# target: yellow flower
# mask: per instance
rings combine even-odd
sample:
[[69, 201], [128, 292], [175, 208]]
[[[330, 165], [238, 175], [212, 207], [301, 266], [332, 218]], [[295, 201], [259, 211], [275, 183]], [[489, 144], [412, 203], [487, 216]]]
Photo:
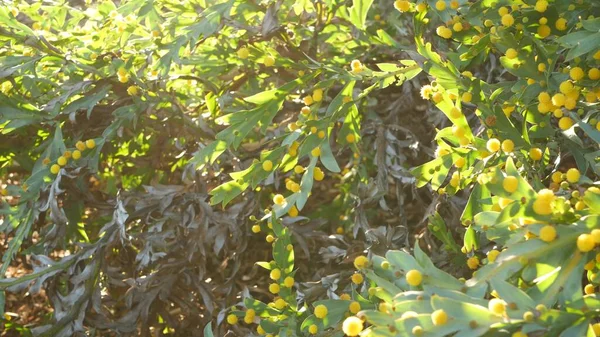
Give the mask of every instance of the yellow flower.
[[488, 309], [493, 313], [497, 315], [502, 315], [505, 313], [506, 309], [506, 304], [503, 300], [495, 298], [494, 298], [489, 301], [488, 305]]
[[570, 69], [569, 74], [572, 80], [577, 81], [581, 79], [585, 76], [585, 74], [582, 68], [578, 67], [574, 67]]
[[518, 55], [517, 51], [515, 49], [511, 48], [509, 48], [505, 53], [506, 57], [509, 59], [513, 59], [517, 57]]
[[359, 302], [354, 301], [352, 302], [351, 302], [349, 306], [349, 310], [352, 314], [356, 314], [357, 313], [361, 310], [361, 307]]
[[538, 0], [535, 4], [534, 9], [539, 12], [541, 13], [546, 11], [548, 6], [548, 1], [544, 0]]
[[315, 89], [312, 95], [313, 100], [316, 102], [318, 102], [322, 100], [323, 98], [323, 90], [321, 89]]
[[408, 271], [405, 277], [408, 284], [415, 287], [420, 285], [422, 281], [422, 275], [418, 270], [414, 269], [409, 271]]
[[354, 263], [355, 268], [359, 270], [364, 269], [366, 268], [369, 262], [368, 258], [367, 257], [363, 255], [360, 255], [355, 258]]
[[567, 178], [567, 181], [571, 183], [577, 183], [579, 180], [581, 176], [581, 175], [578, 169], [576, 168], [572, 168], [568, 170], [566, 174]]
[[452, 31], [448, 28], [444, 26], [439, 26], [438, 28], [437, 26], [436, 33], [437, 35], [443, 38], [448, 39], [452, 37]]
[[283, 205], [285, 202], [285, 198], [284, 196], [280, 194], [276, 194], [273, 198], [273, 202], [277, 205]]
[[448, 321], [448, 316], [446, 312], [442, 309], [438, 309], [432, 313], [431, 318], [434, 325], [437, 326], [445, 325]]
[[478, 268], [479, 264], [479, 260], [475, 255], [467, 260], [467, 265], [470, 269], [474, 270]]
[[323, 171], [318, 167], [315, 167], [314, 171], [313, 172], [313, 176], [316, 181], [320, 181], [324, 179], [325, 175]]
[[495, 138], [492, 138], [487, 141], [486, 147], [489, 152], [494, 153], [500, 150], [501, 146], [501, 144], [499, 140]]
[[508, 176], [506, 177], [505, 177], [502, 184], [505, 191], [509, 193], [514, 193], [518, 188], [518, 178], [513, 176]]
[[94, 140], [92, 139], [88, 139], [90, 140], [86, 140], [85, 145], [88, 149], [93, 149], [96, 145]]
[[435, 7], [438, 11], [442, 11], [446, 9], [446, 2], [443, 0], [439, 0], [435, 3]]
[[236, 315], [232, 314], [231, 314], [227, 316], [227, 323], [231, 325], [233, 325], [237, 324], [238, 320], [238, 317]]
[[270, 275], [269, 275], [272, 280], [277, 280], [281, 277], [281, 273], [280, 269], [273, 269], [272, 271], [271, 269]]
[[501, 17], [501, 22], [503, 26], [508, 27], [512, 26], [514, 23], [514, 17], [510, 14], [506, 14]]
[[322, 319], [326, 317], [328, 313], [328, 310], [326, 306], [322, 304], [318, 305], [317, 305], [314, 310], [314, 314], [317, 318]]
[[290, 276], [289, 276], [285, 278], [283, 283], [285, 287], [289, 288], [293, 287], [293, 286], [295, 282], [294, 278]]
[[554, 241], [557, 235], [555, 227], [551, 225], [545, 225], [545, 226], [541, 228], [539, 237], [542, 241], [546, 242], [550, 242]]
[[351, 279], [353, 283], [357, 284], [361, 284], [364, 280], [364, 279], [361, 273], [356, 273], [352, 275]]
[[593, 237], [589, 234], [582, 234], [578, 236], [577, 241], [577, 248], [582, 252], [587, 252], [592, 250], [595, 246], [595, 242]]
[[357, 317], [353, 316], [346, 318], [343, 323], [342, 328], [343, 331], [347, 336], [352, 337], [358, 336], [363, 329], [363, 324], [362, 320]]
[[541, 160], [543, 153], [541, 149], [537, 148], [533, 148], [529, 150], [529, 155], [532, 160], [537, 161]]
[[270, 67], [274, 65], [275, 63], [275, 58], [273, 56], [269, 55], [268, 55], [264, 57], [263, 63], [266, 67]]

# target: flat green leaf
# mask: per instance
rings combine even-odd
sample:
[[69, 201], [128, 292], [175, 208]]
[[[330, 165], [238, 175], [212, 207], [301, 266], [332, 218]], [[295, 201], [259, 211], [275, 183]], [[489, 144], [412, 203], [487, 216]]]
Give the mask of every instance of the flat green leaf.
[[363, 31], [365, 28], [365, 23], [368, 12], [374, 0], [353, 0], [352, 2], [353, 6], [349, 8], [349, 14], [350, 22]]

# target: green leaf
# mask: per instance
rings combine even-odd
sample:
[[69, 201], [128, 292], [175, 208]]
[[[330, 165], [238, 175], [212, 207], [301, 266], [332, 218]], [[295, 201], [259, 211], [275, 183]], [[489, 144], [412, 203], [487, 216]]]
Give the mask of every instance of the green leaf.
[[189, 163], [194, 165], [195, 169], [201, 169], [207, 164], [213, 164], [216, 159], [227, 149], [227, 143], [224, 141], [216, 140], [195, 153], [192, 159], [190, 159]]
[[207, 325], [206, 325], [204, 329], [204, 334], [202, 334], [206, 337], [214, 337], [212, 330], [211, 324], [213, 324], [209, 321]]
[[469, 252], [476, 250], [479, 248], [479, 244], [477, 235], [475, 231], [472, 226], [469, 226], [466, 231], [464, 237], [464, 245], [465, 249]]
[[389, 250], [385, 255], [386, 259], [390, 262], [390, 264], [396, 268], [401, 270], [408, 271], [414, 269], [418, 270], [422, 272], [423, 270], [414, 258], [414, 257], [407, 253], [402, 251], [393, 250]]
[[240, 182], [233, 180], [218, 186], [209, 192], [212, 197], [210, 201], [211, 205], [215, 205], [221, 203], [224, 207], [232, 200], [237, 196], [241, 194], [249, 185], [247, 182]]
[[365, 23], [368, 12], [374, 0], [353, 0], [353, 5], [349, 8], [349, 12], [350, 22], [363, 31], [365, 28]]
[[328, 139], [324, 142], [323, 142], [320, 148], [321, 150], [320, 160], [324, 167], [328, 169], [329, 171], [337, 173], [341, 171], [340, 167], [337, 163], [335, 158], [332, 152]]

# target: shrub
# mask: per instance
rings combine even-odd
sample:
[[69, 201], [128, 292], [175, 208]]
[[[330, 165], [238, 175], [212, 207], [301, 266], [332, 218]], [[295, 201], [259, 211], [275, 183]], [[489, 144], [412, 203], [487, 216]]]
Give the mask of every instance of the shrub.
[[[1, 36], [9, 44], [0, 50], [0, 125], [9, 145], [2, 147], [3, 221], [0, 228], [9, 238], [0, 273], [4, 277], [16, 254], [33, 269], [27, 275], [0, 279], [0, 304], [6, 293], [45, 290], [54, 313], [31, 331], [38, 335], [65, 336], [96, 330], [123, 333], [213, 334], [212, 319], [220, 336], [230, 329], [241, 335], [300, 336], [310, 335], [429, 336], [592, 336], [598, 329], [596, 246], [600, 241], [598, 170], [600, 64], [598, 7], [593, 2], [543, 1], [395, 1], [393, 5], [366, 0], [315, 2], [306, 1], [250, 2], [232, 0], [190, 3], [125, 1], [118, 6], [109, 1], [69, 7], [37, 4], [0, 7]], [[426, 118], [437, 127], [435, 158], [423, 164], [421, 148], [431, 140], [424, 136]], [[416, 91], [433, 107], [425, 116], [407, 112], [426, 105], [412, 94]], [[426, 197], [429, 191], [438, 194], [430, 205]], [[427, 234], [421, 230], [421, 219], [427, 219]], [[422, 192], [404, 188], [414, 183]], [[7, 328], [25, 329], [9, 322]]]

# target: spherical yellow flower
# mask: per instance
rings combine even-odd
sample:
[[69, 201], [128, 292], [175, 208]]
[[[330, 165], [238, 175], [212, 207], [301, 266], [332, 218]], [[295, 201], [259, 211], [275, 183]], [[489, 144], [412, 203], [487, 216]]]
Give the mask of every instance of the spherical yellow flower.
[[67, 163], [67, 159], [63, 156], [59, 156], [57, 160], [57, 164], [61, 166], [65, 166]]
[[312, 97], [312, 96], [308, 95], [310, 96], [305, 96], [303, 99], [303, 103], [308, 106], [314, 103], [314, 101]]
[[96, 145], [94, 139], [88, 139], [90, 140], [86, 140], [85, 144], [88, 149], [93, 149]]
[[497, 315], [502, 315], [505, 313], [506, 309], [506, 305], [505, 301], [502, 300], [497, 298], [494, 298], [489, 301], [488, 305], [488, 309], [493, 313]]
[[510, 48], [505, 52], [505, 56], [509, 59], [513, 59], [517, 57], [518, 55], [517, 51], [515, 49], [511, 48]]
[[324, 179], [325, 175], [323, 171], [318, 167], [315, 167], [314, 171], [313, 172], [313, 176], [316, 181], [320, 181]]
[[551, 101], [554, 106], [559, 107], [563, 106], [564, 105], [566, 100], [566, 96], [565, 95], [561, 93], [556, 93], [558, 94], [553, 95]]
[[493, 249], [494, 250], [490, 250], [487, 255], [488, 261], [490, 263], [494, 263], [497, 258], [497, 257], [500, 253], [500, 251]]
[[569, 74], [572, 80], [573, 79], [574, 81], [578, 81], [582, 79], [585, 75], [585, 74], [582, 68], [578, 67], [574, 67], [570, 69]]
[[456, 163], [454, 163], [457, 168], [463, 168], [466, 163], [466, 162], [465, 158], [461, 157], [460, 157], [454, 162]]
[[267, 235], [265, 239], [267, 243], [271, 243], [275, 241], [275, 237], [273, 235], [269, 234], [270, 235]]
[[537, 30], [537, 34], [542, 38], [544, 38], [548, 37], [551, 33], [551, 28], [547, 25], [540, 25]]
[[594, 293], [595, 293], [595, 288], [593, 284], [587, 284], [584, 288], [584, 290], [585, 294], [590, 295]]
[[314, 148], [311, 152], [311, 155], [314, 157], [319, 157], [321, 155], [321, 151], [319, 147]]
[[446, 2], [443, 0], [439, 0], [435, 3], [435, 7], [438, 11], [442, 11], [446, 9]]
[[588, 77], [592, 80], [596, 80], [600, 79], [600, 69], [598, 68], [591, 68], [588, 72]]
[[247, 59], [249, 55], [249, 51], [248, 48], [244, 47], [241, 47], [237, 52], [238, 57], [242, 59]]
[[275, 58], [273, 56], [269, 55], [268, 55], [264, 57], [263, 63], [266, 67], [270, 67], [274, 65], [275, 63]]
[[138, 87], [134, 85], [127, 87], [127, 92], [130, 96], [134, 96], [138, 94]]
[[357, 285], [362, 283], [364, 280], [363, 275], [359, 273], [356, 273], [352, 275], [351, 279], [353, 283], [357, 284]]
[[280, 194], [276, 194], [273, 198], [273, 202], [277, 205], [283, 205], [285, 202], [285, 198], [284, 196]]
[[272, 271], [271, 269], [270, 275], [269, 275], [272, 280], [279, 280], [281, 276], [281, 270], [279, 269], [273, 269]]
[[408, 12], [410, 9], [410, 2], [406, 0], [396, 0], [394, 3], [394, 7], [398, 10], [402, 12]]
[[349, 143], [354, 143], [356, 139], [355, 135], [351, 133], [346, 136], [346, 141]]
[[453, 24], [452, 29], [457, 32], [461, 32], [464, 28], [462, 23], [461, 22], [457, 22]]
[[60, 166], [57, 164], [53, 164], [50, 168], [50, 172], [55, 175], [59, 173], [60, 169]]
[[462, 101], [468, 103], [472, 101], [472, 93], [468, 92], [464, 92], [461, 97]]
[[502, 184], [505, 191], [509, 193], [513, 193], [518, 189], [518, 185], [519, 181], [517, 177], [512, 176], [508, 176], [506, 177], [505, 177]]
[[78, 141], [75, 146], [76, 146], [76, 148], [80, 151], [84, 151], [86, 148], [86, 146], [84, 142], [80, 141]]
[[273, 164], [271, 160], [265, 160], [262, 164], [263, 171], [264, 170], [268, 172], [272, 170], [273, 168]]
[[577, 248], [582, 252], [588, 252], [595, 248], [595, 242], [593, 238], [590, 234], [582, 234], [578, 236], [577, 241]]
[[538, 0], [535, 4], [534, 9], [539, 12], [542, 13], [546, 11], [548, 6], [548, 1], [546, 0]]
[[355, 301], [352, 301], [349, 306], [349, 310], [352, 314], [356, 314], [357, 313], [361, 310], [361, 306], [359, 302]]
[[274, 294], [275, 294], [279, 293], [280, 289], [280, 286], [278, 284], [274, 283], [269, 285], [269, 291]]
[[352, 72], [357, 73], [362, 72], [364, 68], [362, 64], [359, 60], [354, 60], [352, 61], [351, 62], [351, 66]]
[[432, 313], [431, 318], [434, 325], [437, 326], [445, 325], [448, 321], [448, 316], [446, 312], [442, 309], [438, 309]]
[[342, 327], [343, 333], [350, 337], [354, 337], [359, 335], [359, 334], [363, 329], [363, 324], [362, 320], [357, 317], [353, 316], [350, 316], [344, 320]]
[[328, 310], [326, 306], [322, 304], [318, 305], [317, 305], [314, 310], [314, 314], [317, 318], [322, 319], [326, 317], [328, 313]]
[[256, 315], [256, 314], [255, 310], [250, 308], [250, 309], [247, 310], [245, 314], [244, 321], [245, 323], [249, 324], [253, 323], [254, 319]]
[[315, 89], [312, 95], [312, 97], [315, 102], [318, 102], [322, 101], [323, 97], [323, 90], [321, 89]]
[[280, 298], [279, 298], [273, 303], [275, 303], [275, 307], [279, 310], [280, 310], [284, 309], [287, 305], [288, 304], [284, 299]]
[[309, 333], [314, 335], [315, 334], [318, 332], [318, 326], [314, 324], [313, 324], [311, 325], [310, 325], [308, 329]]
[[579, 180], [581, 176], [581, 175], [578, 169], [576, 168], [571, 168], [566, 172], [567, 181], [571, 183], [577, 183]]
[[258, 233], [262, 230], [261, 229], [260, 225], [253, 225], [251, 229], [253, 233]]
[[439, 26], [438, 28], [437, 26], [436, 33], [437, 35], [443, 38], [448, 39], [452, 37], [452, 30], [444, 26]]
[[[288, 215], [291, 217], [296, 217], [298, 216], [299, 212], [296, 206], [294, 204], [288, 211]], [[296, 183], [294, 186], [297, 185]]]
[[229, 314], [227, 317], [227, 323], [231, 325], [233, 325], [237, 324], [238, 320], [238, 318], [237, 316], [233, 314]]
[[462, 117], [463, 114], [462, 113], [458, 108], [454, 107], [452, 107], [449, 113], [449, 116], [454, 119], [458, 119], [458, 118]]
[[293, 287], [293, 286], [295, 282], [294, 278], [290, 276], [289, 276], [285, 278], [283, 283], [285, 287], [289, 288]]
[[414, 269], [407, 272], [405, 277], [408, 284], [415, 287], [420, 285], [421, 283], [423, 278], [421, 272], [415, 269]]
[[503, 26], [508, 27], [512, 26], [514, 23], [514, 17], [510, 14], [506, 14], [501, 17], [501, 22]]
[[489, 152], [494, 153], [500, 150], [501, 146], [501, 142], [497, 139], [496, 138], [492, 138], [487, 141], [486, 147]]
[[530, 158], [535, 161], [538, 161], [542, 159], [543, 152], [542, 151], [542, 150], [536, 147], [531, 149], [530, 148], [529, 154]]
[[556, 20], [555, 25], [556, 29], [560, 31], [563, 31], [567, 29], [567, 20], [564, 18], [560, 18]]
[[368, 258], [367, 257], [363, 255], [360, 255], [355, 258], [354, 263], [355, 268], [359, 270], [364, 269], [366, 268], [369, 262]]
[[569, 117], [565, 117], [567, 116], [563, 117], [559, 120], [558, 125], [561, 130], [566, 130], [570, 128], [574, 125], [574, 121]]
[[557, 235], [557, 233], [555, 227], [551, 225], [546, 225], [540, 229], [540, 233], [539, 237], [542, 241], [546, 242], [550, 242], [554, 241]]
[[470, 257], [467, 261], [467, 265], [470, 269], [474, 270], [478, 268], [479, 266], [479, 261], [478, 257], [474, 256], [472, 257]]
[[514, 148], [514, 143], [512, 140], [508, 139], [507, 139], [503, 141], [501, 145], [502, 151], [506, 153], [510, 153], [513, 152]]

